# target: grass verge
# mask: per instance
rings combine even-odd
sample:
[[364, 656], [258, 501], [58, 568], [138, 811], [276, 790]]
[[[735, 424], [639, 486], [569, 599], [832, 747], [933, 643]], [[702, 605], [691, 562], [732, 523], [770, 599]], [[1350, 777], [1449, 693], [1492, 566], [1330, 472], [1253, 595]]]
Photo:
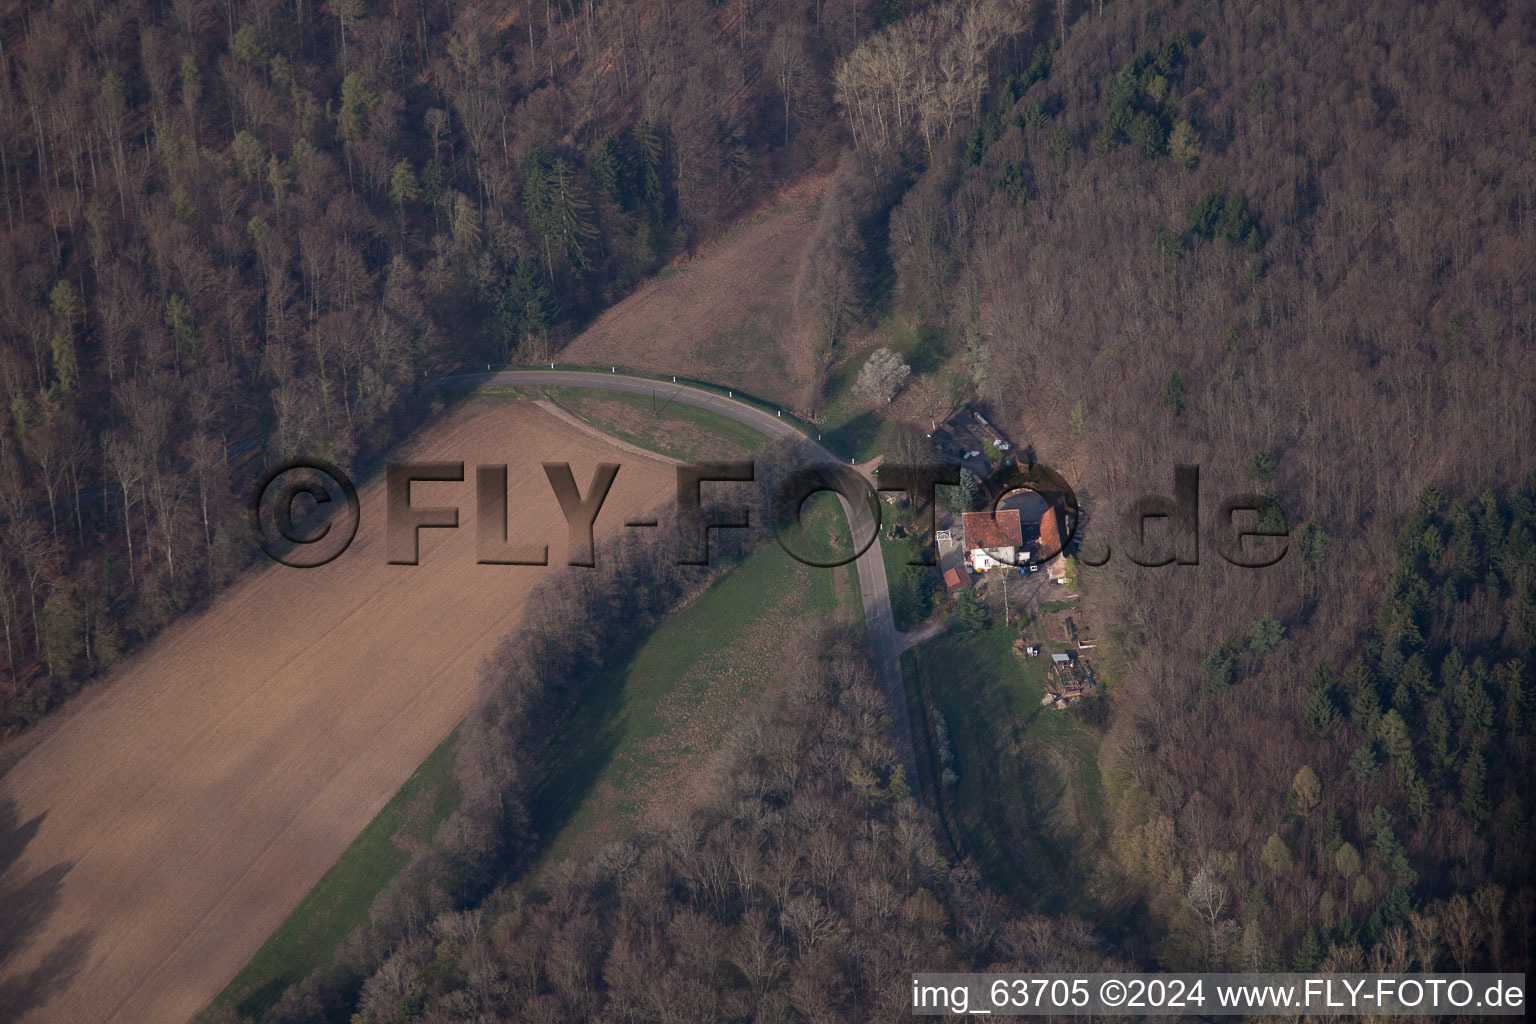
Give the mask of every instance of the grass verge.
[[658, 399], [616, 392], [562, 388], [546, 392], [563, 407], [607, 433], [635, 445], [676, 458], [693, 461], [728, 458], [754, 453], [768, 442], [765, 436], [750, 428], [703, 409], [666, 401], [664, 390]]
[[[883, 531], [881, 551], [891, 596], [893, 618], [897, 629], [904, 632], [914, 630], [932, 615], [943, 591], [942, 579], [936, 566], [911, 565], [910, 560], [921, 556], [924, 539], [915, 533], [911, 509], [897, 509], [887, 503], [884, 507]], [[889, 533], [898, 526], [906, 533], [904, 537], [892, 538]]]
[[605, 433], [648, 450], [687, 461], [700, 461], [738, 457], [757, 451], [767, 443], [767, 438], [750, 428], [703, 409], [665, 401], [666, 389], [658, 384], [661, 401], [644, 396], [586, 388], [497, 387], [480, 389], [463, 401], [487, 403], [548, 398]]
[[[1017, 630], [995, 627], [943, 636], [904, 655], [903, 668], [912, 720], [919, 725], [917, 741], [920, 767], [936, 800], [951, 843], [960, 855], [971, 857], [991, 882], [1028, 910], [1052, 913], [1070, 912], [1097, 918], [1094, 878], [1105, 847], [1106, 829], [1096, 762], [1097, 736], [1071, 713], [1043, 708], [1044, 660], [1020, 660], [1010, 649]], [[956, 774], [952, 783], [941, 782], [946, 765]]]
[[[714, 756], [730, 733], [776, 684], [786, 643], [795, 643], [797, 624], [846, 610], [858, 614], [859, 597], [851, 568], [817, 569], [792, 560], [776, 543], [764, 544], [677, 613], [670, 615], [631, 653], [598, 679], [559, 728], [532, 805], [533, 822], [544, 840], [544, 853], [532, 877], [569, 856], [586, 854], [704, 796], [687, 792], [701, 765]], [[821, 494], [807, 508], [807, 531], [827, 543], [847, 544], [847, 528], [833, 498]]]
[[392, 841], [403, 829], [425, 840], [457, 806], [459, 795], [452, 778], [457, 738], [456, 731], [433, 751], [297, 907], [214, 1001], [232, 1004], [241, 1016], [256, 1018], [273, 1006], [286, 988], [331, 963], [338, 947], [354, 929], [366, 923], [374, 898], [407, 862], [407, 855]]

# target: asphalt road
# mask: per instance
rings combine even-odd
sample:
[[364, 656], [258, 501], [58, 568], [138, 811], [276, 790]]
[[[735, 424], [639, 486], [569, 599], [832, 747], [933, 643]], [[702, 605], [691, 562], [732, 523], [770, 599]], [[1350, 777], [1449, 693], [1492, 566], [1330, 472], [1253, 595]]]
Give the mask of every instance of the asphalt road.
[[[438, 380], [437, 386], [444, 391], [469, 390], [491, 386], [578, 387], [657, 397], [661, 401], [708, 410], [774, 439], [797, 439], [809, 443], [832, 463], [840, 460], [786, 421], [748, 403], [697, 388], [612, 373], [552, 369], [495, 371], [457, 375]], [[917, 770], [912, 729], [900, 667], [900, 653], [917, 638], [898, 632], [894, 624], [888, 583], [878, 529], [872, 522], [872, 513], [864, 503], [851, 503], [839, 496], [854, 538], [862, 538], [875, 529], [875, 541], [855, 561], [868, 637], [876, 678], [888, 701], [908, 783], [913, 794], [921, 801], [921, 782]]]

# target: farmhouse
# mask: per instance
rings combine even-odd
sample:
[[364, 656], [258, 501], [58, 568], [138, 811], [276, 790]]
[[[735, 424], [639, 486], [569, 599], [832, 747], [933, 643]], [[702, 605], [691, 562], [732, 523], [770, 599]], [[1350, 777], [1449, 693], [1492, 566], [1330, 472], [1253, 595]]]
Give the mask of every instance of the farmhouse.
[[963, 547], [965, 560], [975, 572], [985, 572], [996, 567], [1011, 568], [1018, 563], [1019, 550], [1022, 546], [1022, 528], [1018, 509], [1008, 509], [995, 512], [975, 512], [962, 514]]

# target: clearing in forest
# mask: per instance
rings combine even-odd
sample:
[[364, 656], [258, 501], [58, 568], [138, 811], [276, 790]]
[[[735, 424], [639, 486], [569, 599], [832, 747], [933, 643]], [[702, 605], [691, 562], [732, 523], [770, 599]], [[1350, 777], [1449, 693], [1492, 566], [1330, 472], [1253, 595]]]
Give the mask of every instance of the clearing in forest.
[[[976, 631], [951, 633], [921, 645], [903, 656], [903, 668], [914, 724], [923, 722], [917, 736], [918, 757], [929, 791], [940, 795], [942, 831], [960, 856], [972, 858], [990, 882], [1030, 911], [1050, 914], [1077, 913], [1099, 920], [1119, 902], [1105, 887], [1101, 868], [1106, 832], [1097, 766], [1097, 736], [1070, 713], [1041, 708], [1046, 658], [1021, 661], [1011, 649], [1019, 630], [996, 624]], [[954, 773], [950, 781], [941, 780], [945, 766]]]
[[817, 221], [819, 200], [829, 178], [814, 176], [785, 191], [761, 213], [740, 223], [692, 258], [668, 268], [612, 307], [560, 352], [559, 361], [587, 365], [617, 365], [657, 374], [676, 374], [736, 388], [790, 408], [805, 408], [812, 399], [814, 361], [790, 324], [796, 276]]

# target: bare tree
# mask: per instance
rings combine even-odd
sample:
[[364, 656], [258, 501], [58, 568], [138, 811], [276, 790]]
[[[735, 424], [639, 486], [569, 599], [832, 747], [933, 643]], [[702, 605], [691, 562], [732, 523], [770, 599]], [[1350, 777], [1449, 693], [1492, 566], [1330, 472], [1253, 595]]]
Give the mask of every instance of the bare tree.
[[784, 144], [789, 145], [794, 107], [805, 92], [808, 62], [805, 51], [805, 33], [803, 25], [798, 22], [785, 22], [775, 35], [769, 49], [769, 64], [784, 106]]
[[1192, 877], [1186, 892], [1186, 897], [1190, 907], [1204, 926], [1206, 936], [1205, 941], [1208, 960], [1215, 963], [1221, 944], [1221, 935], [1226, 924], [1232, 924], [1223, 918], [1230, 896], [1230, 888], [1220, 880], [1219, 870], [1211, 858], [1206, 858]]
[[153, 510], [168, 571], [174, 580], [175, 576], [174, 546], [183, 507], [182, 500], [189, 485], [186, 476], [172, 468], [151, 471], [144, 482], [149, 504]]
[[975, 118], [988, 83], [987, 66], [991, 53], [1025, 30], [1019, 6], [1007, 0], [981, 0], [975, 3], [933, 5], [867, 39], [839, 65], [835, 78], [836, 98], [848, 117], [854, 143], [862, 149], [877, 152], [906, 149], [920, 139], [928, 150], [968, 115]]
[[50, 395], [44, 391], [35, 402], [34, 421], [23, 437], [23, 449], [36, 465], [49, 503], [51, 529], [55, 540], [58, 536], [56, 502], [56, 491], [62, 481], [65, 467], [64, 441], [60, 431], [60, 411]]
[[937, 430], [937, 419], [941, 416], [947, 416], [952, 408], [952, 397], [950, 389], [934, 375], [918, 377], [911, 386], [912, 390], [917, 397], [923, 412], [930, 420], [930, 431]]
[[893, 463], [911, 466], [934, 464], [937, 460], [934, 448], [930, 440], [919, 427], [906, 423], [897, 423], [891, 428], [888, 445], [888, 457]]
[[72, 498], [76, 516], [77, 538], [85, 538], [80, 496], [80, 475], [82, 470], [88, 467], [92, 452], [84, 429], [79, 419], [71, 412], [64, 417], [60, 425], [61, 445], [60, 452], [62, 461], [69, 477]]
[[1463, 893], [1456, 893], [1442, 906], [1439, 916], [1442, 923], [1452, 957], [1455, 961], [1459, 971], [1465, 972], [1472, 962], [1480, 943], [1481, 933], [1480, 923], [1471, 903]]
[[27, 585], [31, 619], [34, 638], [39, 637], [38, 600], [38, 586], [58, 572], [60, 565], [60, 552], [57, 545], [33, 519], [24, 517], [11, 519], [6, 528], [6, 543], [18, 556]]
[[135, 442], [124, 434], [110, 433], [103, 437], [102, 446], [106, 463], [117, 480], [123, 501], [123, 516], [130, 580], [136, 579], [132, 532], [132, 513], [135, 493], [144, 476], [144, 461], [142, 453]]
[[198, 430], [187, 443], [186, 451], [192, 470], [197, 476], [201, 515], [206, 547], [212, 548], [209, 502], [210, 478], [221, 473], [225, 463], [224, 443], [206, 430]]
[[16, 676], [16, 645], [19, 640], [19, 623], [17, 619], [16, 593], [17, 583], [8, 559], [0, 558], [0, 624], [3, 624], [7, 653], [9, 674], [13, 680]]

